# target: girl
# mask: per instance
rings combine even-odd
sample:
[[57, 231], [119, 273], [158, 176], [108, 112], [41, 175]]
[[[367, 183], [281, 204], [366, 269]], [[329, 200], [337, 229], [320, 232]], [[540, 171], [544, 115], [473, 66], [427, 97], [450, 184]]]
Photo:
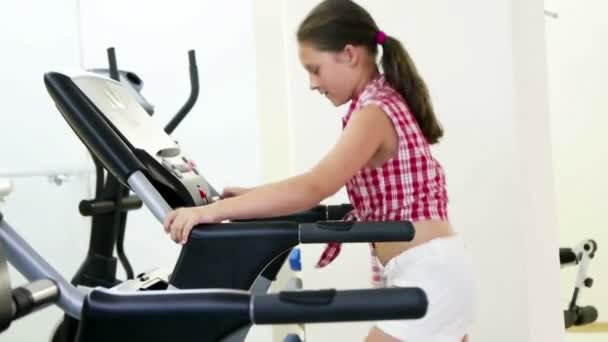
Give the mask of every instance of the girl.
[[[343, 118], [343, 132], [338, 142], [320, 162], [307, 172], [285, 180], [250, 189], [228, 188], [224, 190], [225, 199], [203, 207], [177, 209], [168, 215], [163, 225], [174, 241], [185, 243], [193, 226], [202, 223], [214, 223], [229, 219], [246, 219], [285, 215], [311, 208], [345, 186], [354, 208], [352, 218], [363, 221], [383, 221], [408, 220], [414, 223], [416, 234], [412, 242], [380, 243], [373, 245], [374, 256], [385, 266], [383, 270], [386, 286], [419, 287], [426, 292], [429, 304], [426, 316], [422, 319], [378, 322], [366, 338], [368, 342], [404, 341], [409, 342], [459, 342], [465, 340], [472, 321], [473, 295], [472, 271], [462, 240], [453, 230], [448, 220], [446, 184], [443, 169], [430, 153], [429, 145], [438, 142], [443, 132], [433, 110], [427, 89], [414, 64], [399, 41], [381, 31], [367, 11], [350, 0], [325, 0], [312, 10], [301, 24], [297, 33], [300, 60], [310, 77], [310, 88], [325, 96], [337, 107], [350, 102], [349, 110]], [[324, 267], [335, 258], [340, 250], [338, 245], [330, 244], [318, 264]], [[376, 62], [378, 46], [382, 46], [381, 73]]]

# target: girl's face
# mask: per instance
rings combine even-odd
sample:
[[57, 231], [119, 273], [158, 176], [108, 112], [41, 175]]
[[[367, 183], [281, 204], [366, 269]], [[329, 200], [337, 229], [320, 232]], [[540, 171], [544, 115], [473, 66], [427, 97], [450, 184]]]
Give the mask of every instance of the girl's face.
[[355, 91], [358, 74], [356, 52], [352, 46], [347, 46], [343, 51], [337, 52], [328, 52], [319, 50], [309, 43], [299, 42], [299, 57], [302, 64], [308, 73], [311, 90], [317, 90], [321, 94], [325, 96], [336, 106], [340, 106], [351, 100]]

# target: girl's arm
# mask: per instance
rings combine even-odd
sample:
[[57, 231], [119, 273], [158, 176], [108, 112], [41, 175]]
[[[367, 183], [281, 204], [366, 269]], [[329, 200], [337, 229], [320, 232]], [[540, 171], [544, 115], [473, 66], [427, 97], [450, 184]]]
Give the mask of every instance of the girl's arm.
[[206, 206], [177, 209], [168, 214], [164, 222], [164, 228], [175, 242], [186, 243], [192, 227], [197, 224], [221, 222], [226, 219], [238, 220], [282, 216], [309, 209], [336, 192], [362, 168], [366, 165], [379, 149], [387, 136], [396, 134], [392, 123], [386, 114], [378, 107], [369, 106], [354, 114], [334, 148], [314, 167], [306, 173], [280, 181], [256, 187], [240, 196], [222, 200]]
[[379, 107], [370, 106], [354, 114], [334, 147], [317, 165], [307, 172], [281, 181], [259, 186], [247, 192], [241, 196], [220, 201], [211, 205], [216, 215], [218, 220], [231, 219], [248, 219], [287, 215], [308, 209], [316, 205], [326, 198], [334, 194], [352, 178], [354, 174], [364, 167], [380, 148], [385, 138], [391, 134], [395, 134], [393, 125], [389, 118]]
[[222, 198], [224, 198], [235, 197], [240, 196], [252, 190], [254, 188], [238, 187], [226, 187], [225, 189], [224, 187], [222, 194]]

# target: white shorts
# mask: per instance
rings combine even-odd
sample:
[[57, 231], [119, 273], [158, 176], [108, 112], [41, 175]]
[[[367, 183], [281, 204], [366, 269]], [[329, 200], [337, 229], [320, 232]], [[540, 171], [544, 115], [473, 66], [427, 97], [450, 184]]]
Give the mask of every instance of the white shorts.
[[383, 270], [387, 287], [419, 287], [425, 291], [429, 303], [427, 313], [423, 318], [415, 320], [398, 320], [378, 322], [376, 326], [384, 332], [398, 339], [408, 342], [461, 342], [464, 336], [470, 332], [474, 316], [474, 282], [471, 258], [466, 251], [463, 239], [459, 236], [452, 236], [433, 240], [408, 250], [389, 261]]

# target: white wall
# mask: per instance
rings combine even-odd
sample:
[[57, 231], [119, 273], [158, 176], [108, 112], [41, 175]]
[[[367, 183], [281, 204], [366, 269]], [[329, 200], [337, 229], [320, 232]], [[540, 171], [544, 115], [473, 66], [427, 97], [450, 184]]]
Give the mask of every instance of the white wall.
[[[74, 135], [67, 132], [64, 120], [54, 107], [43, 83], [43, 74], [53, 67], [75, 65], [78, 60], [77, 37], [75, 28], [76, 0], [63, 0], [51, 2], [39, 0], [26, 2], [16, 1], [5, 2], [0, 15], [0, 43], [2, 47], [2, 57], [0, 65], [0, 102], [2, 109], [0, 116], [0, 142], [2, 157], [0, 164], [0, 174], [57, 169], [75, 169], [84, 167], [85, 153], [82, 145], [74, 143]], [[87, 244], [86, 220], [79, 216], [77, 210], [78, 200], [87, 195], [86, 177], [82, 175], [73, 177], [61, 187], [51, 184], [46, 177], [34, 177], [27, 179], [13, 179], [14, 190], [1, 207], [6, 220], [16, 229], [45, 257], [49, 259], [58, 270], [68, 275], [76, 270], [80, 258], [84, 257]], [[61, 317], [61, 312], [54, 307], [14, 323], [9, 330], [0, 335], [0, 341], [22, 341], [45, 340]], [[9, 266], [11, 281], [15, 287], [25, 282], [24, 278]]]
[[[78, 67], [107, 67], [106, 47], [115, 46], [120, 68], [134, 70], [144, 81], [143, 95], [156, 106], [156, 116], [164, 125], [189, 96], [188, 62], [187, 50], [196, 49], [201, 86], [199, 99], [193, 111], [176, 131], [174, 135], [197, 163], [207, 179], [220, 190], [227, 185], [252, 185], [262, 181], [262, 166], [256, 96], [256, 63], [251, 0], [158, 2], [142, 1], [108, 1], [100, 2], [63, 0], [59, 1], [10, 2], [0, 12], [0, 23], [3, 58], [0, 68], [2, 78], [0, 103], [3, 109], [0, 120], [3, 161], [0, 165], [0, 172], [65, 168], [93, 168], [88, 155], [55, 108], [43, 85], [43, 72]], [[77, 213], [78, 201], [89, 196], [89, 176], [73, 177], [60, 188], [39, 177], [15, 181], [15, 191], [7, 200], [4, 213], [8, 222], [13, 224], [67, 278], [71, 278], [84, 257], [88, 245], [89, 222]], [[145, 208], [129, 214], [125, 245], [126, 252], [136, 273], [159, 266], [172, 267], [179, 251], [178, 247], [170, 241]], [[50, 309], [24, 319], [0, 336], [0, 341], [46, 341], [59, 318], [60, 310]], [[269, 328], [256, 330], [252, 340], [268, 341], [271, 333]], [[13, 284], [19, 284], [21, 278], [13, 271]], [[119, 277], [124, 276], [119, 266]]]
[[292, 148], [292, 144], [290, 139], [287, 92], [287, 81], [286, 34], [284, 17], [285, 7], [283, 2], [269, 1], [253, 1], [253, 18], [256, 54], [257, 106], [263, 163], [263, 176], [266, 181], [276, 180], [289, 176], [291, 169], [290, 157]]
[[[543, 10], [541, 1], [472, 1], [387, 1], [359, 1], [369, 9], [386, 32], [400, 38], [411, 53], [430, 88], [437, 112], [446, 129], [446, 137], [434, 151], [446, 168], [451, 199], [450, 209], [453, 223], [464, 236], [474, 256], [480, 296], [478, 321], [472, 333], [474, 341], [560, 341], [562, 337], [559, 298], [559, 269], [555, 255], [558, 246], [551, 176], [549, 125], [544, 78]], [[307, 78], [297, 59], [294, 34], [298, 24], [317, 1], [286, 1], [289, 95], [289, 108], [292, 121], [295, 171], [300, 172], [312, 166], [334, 143], [340, 131], [339, 119], [345, 108], [334, 108], [322, 98], [309, 91]], [[312, 270], [322, 246], [306, 247], [303, 252], [305, 285], [310, 288], [331, 286], [341, 288], [368, 287], [369, 263], [366, 245], [349, 246], [336, 263], [325, 270]], [[311, 340], [360, 340], [370, 324], [312, 325], [306, 329]], [[333, 201], [345, 200], [342, 192]]]
[[[603, 219], [607, 211], [608, 181], [605, 176], [608, 165], [608, 157], [605, 152], [605, 128], [608, 124], [608, 105], [605, 101], [606, 83], [608, 76], [608, 49], [605, 43], [608, 32], [605, 15], [608, 10], [608, 3], [601, 0], [586, 1], [582, 3], [563, 0], [546, 0], [546, 8], [559, 14], [558, 19], [546, 19], [549, 80], [555, 182], [561, 245], [574, 247], [583, 239], [594, 238], [598, 244], [598, 251], [589, 268], [588, 275], [594, 278], [594, 288], [583, 290], [580, 305], [595, 305], [599, 312], [599, 321], [608, 321], [608, 296], [605, 291], [607, 278], [605, 271], [608, 267], [606, 244], [608, 238]], [[572, 294], [577, 268], [562, 269], [562, 305], [565, 309]], [[568, 341], [606, 341], [606, 334], [568, 334]]]
[[[88, 194], [87, 177], [82, 175], [72, 177], [60, 187], [48, 181], [47, 177], [35, 177], [19, 179], [13, 179], [14, 190], [6, 199], [4, 204], [0, 205], [5, 220], [42, 256], [47, 259], [52, 266], [69, 279], [75, 273], [86, 253], [88, 245], [88, 220], [80, 216], [77, 209], [79, 201]], [[51, 335], [63, 314], [61, 310], [55, 307], [51, 307], [20, 320], [14, 322], [8, 330], [0, 334], [0, 341], [46, 341]], [[13, 268], [9, 266], [11, 282], [13, 288], [26, 283], [26, 279]]]
[[552, 170], [550, 123], [548, 103], [543, 1], [514, 0], [511, 4], [514, 78], [514, 114], [516, 126], [515, 138], [518, 144], [520, 171], [523, 177], [518, 190], [523, 192], [523, 196], [518, 196], [521, 208], [521, 218], [526, 251], [524, 262], [527, 268], [528, 316], [528, 341], [560, 341], [564, 340], [562, 308], [558, 301], [560, 292], [556, 285], [559, 281], [558, 243], [557, 218]]
[[[76, 0], [62, 0], [51, 2], [40, 0], [26, 2], [20, 1], [6, 1], [0, 13], [0, 41], [2, 45], [0, 99], [2, 110], [0, 117], [0, 146], [2, 146], [2, 161], [0, 168], [1, 173], [34, 169], [73, 168], [82, 166], [85, 154], [80, 144], [73, 144], [73, 135], [66, 134], [66, 125], [63, 119], [54, 108], [43, 84], [43, 74], [53, 67], [62, 67], [74, 65], [78, 60], [78, 47], [75, 27], [76, 21]], [[36, 122], [45, 124], [32, 124]]]
[[[253, 20], [256, 51], [257, 109], [260, 129], [261, 153], [263, 172], [263, 182], [269, 182], [288, 177], [292, 172], [291, 158], [292, 142], [290, 138], [287, 92], [288, 87], [284, 12], [285, 7], [283, 2], [271, 1], [253, 1]], [[283, 290], [287, 287], [290, 279], [295, 276], [287, 262], [277, 276], [277, 280], [272, 286], [270, 291], [275, 292]], [[298, 331], [298, 327], [294, 325], [278, 325], [271, 328], [273, 341], [283, 341], [286, 335]]]

